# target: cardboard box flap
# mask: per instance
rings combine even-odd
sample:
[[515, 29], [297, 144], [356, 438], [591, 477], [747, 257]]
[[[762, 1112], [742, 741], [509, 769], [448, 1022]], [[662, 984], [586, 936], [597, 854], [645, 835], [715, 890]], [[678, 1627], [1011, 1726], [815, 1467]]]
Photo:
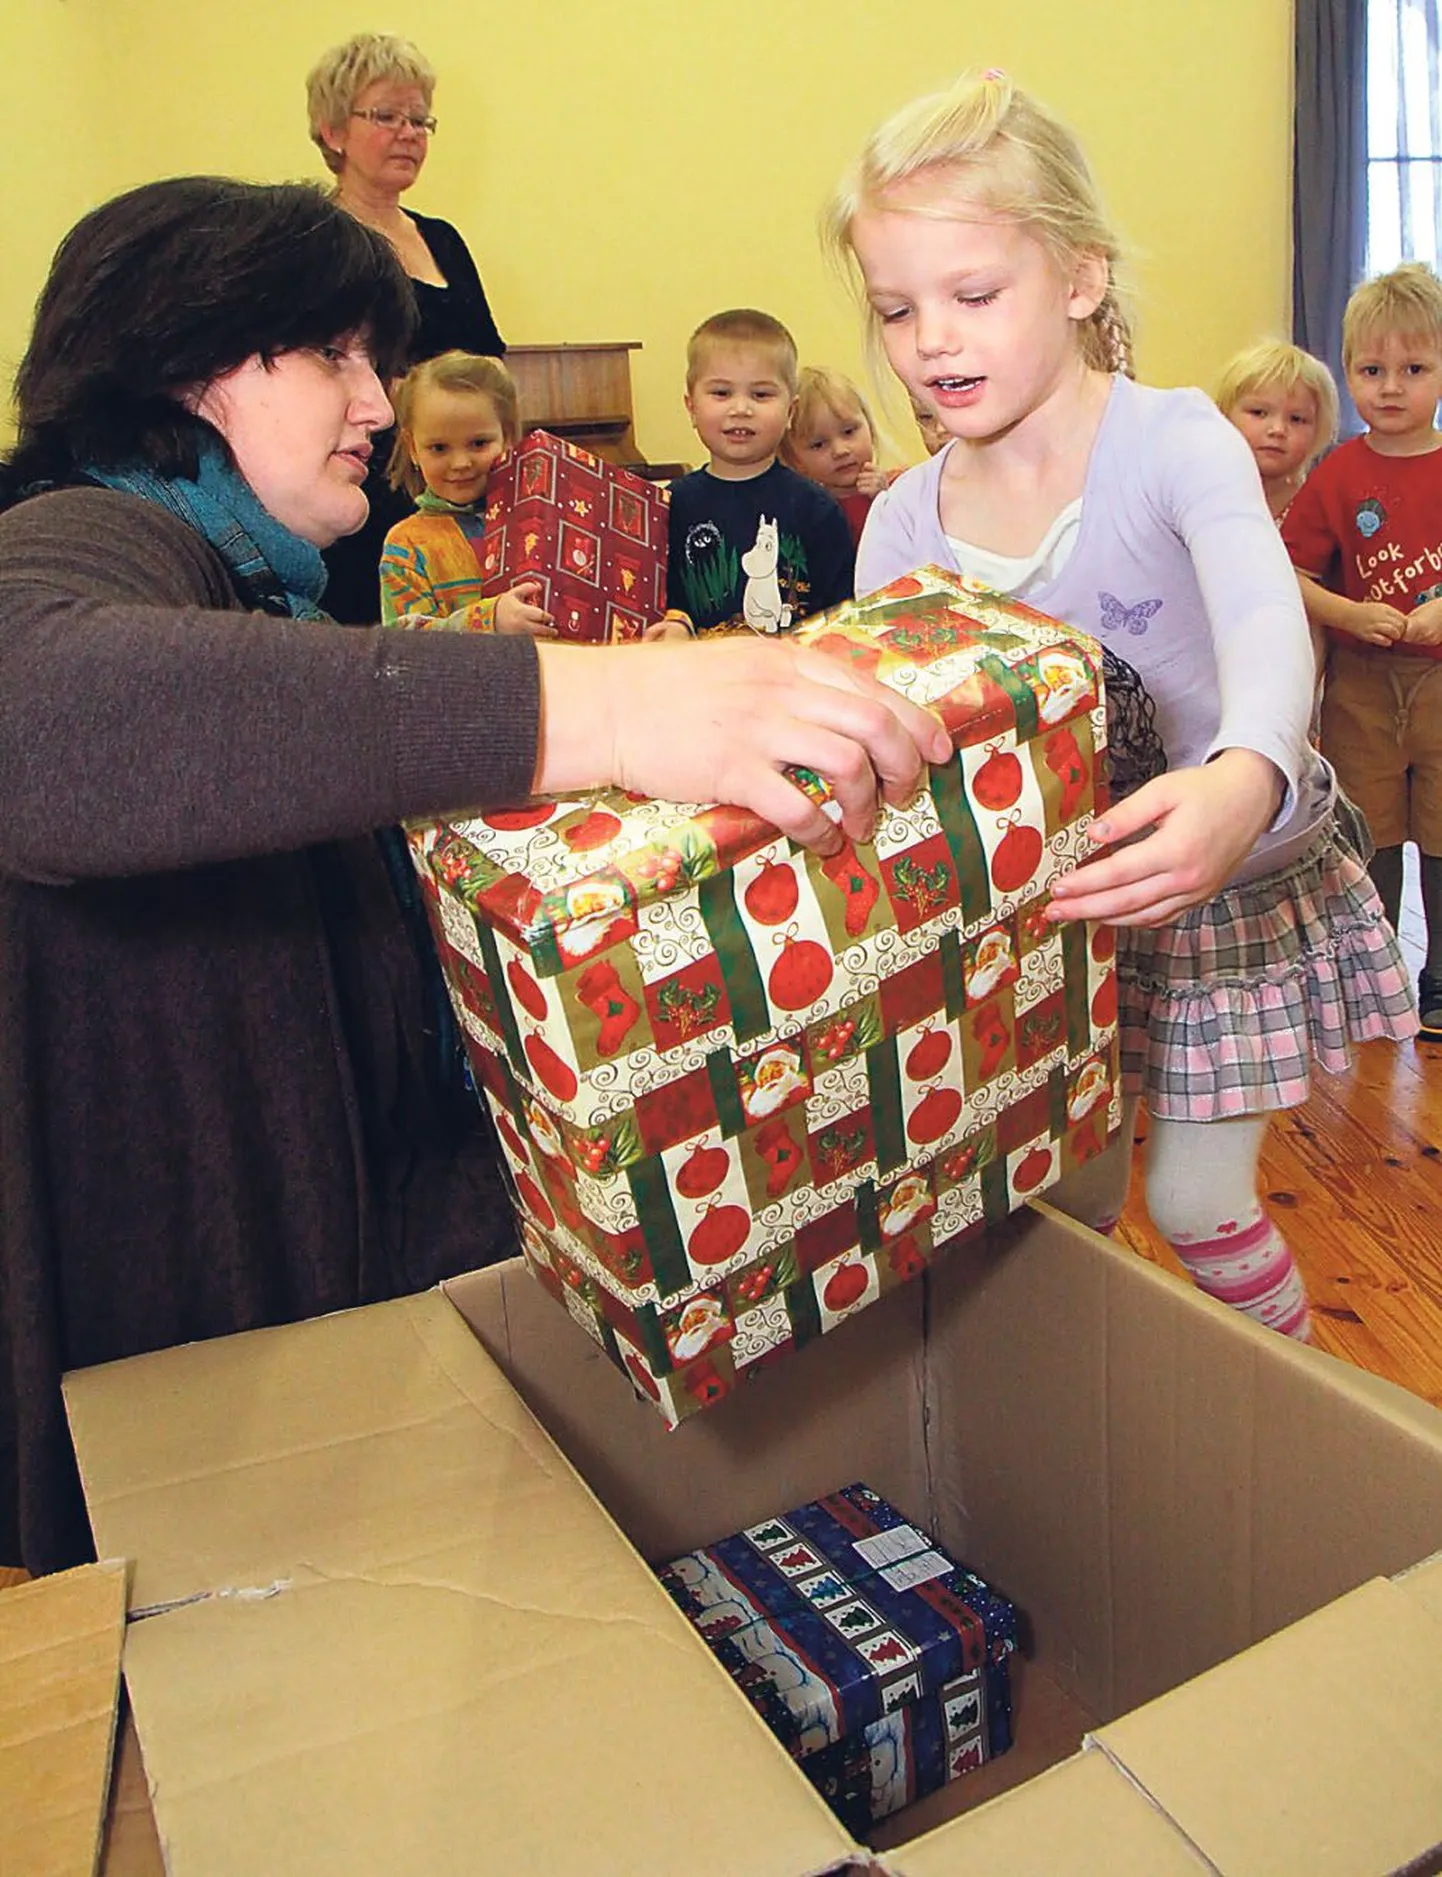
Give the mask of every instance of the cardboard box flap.
[[125, 1619], [125, 1565], [109, 1561], [16, 1586], [0, 1594], [0, 1871], [26, 1877], [80, 1877], [96, 1869], [106, 1811]]
[[557, 1325], [555, 1306], [518, 1260], [448, 1281], [445, 1292], [558, 1444], [597, 1492], [643, 1557], [658, 1564], [774, 1514], [778, 1507], [822, 1494], [858, 1476], [927, 1523], [931, 1513], [920, 1328], [925, 1301], [921, 1285], [905, 1287], [768, 1373], [764, 1387], [740, 1391], [724, 1403], [724, 1413], [698, 1417], [668, 1433], [597, 1346]]
[[1182, 1837], [1135, 1784], [1100, 1751], [1088, 1749], [1023, 1786], [887, 1855], [887, 1869], [898, 1877], [1202, 1877], [1214, 1868]]
[[[1396, 1871], [1442, 1844], [1442, 1623], [1396, 1583], [1378, 1579], [1189, 1684], [1100, 1730], [1095, 1738], [1228, 1877], [1355, 1877], [1355, 1873]], [[1341, 1802], [1348, 1795], [1365, 1795], [1365, 1805]]]
[[1442, 1552], [1400, 1573], [1396, 1581], [1405, 1593], [1419, 1601], [1442, 1624]]
[[836, 1861], [850, 1842], [616, 1531], [439, 1292], [321, 1320], [161, 1353], [70, 1377], [66, 1388], [97, 1534], [127, 1533], [141, 1561], [136, 1601], [155, 1612], [131, 1623], [125, 1665], [171, 1877], [263, 1870], [355, 1873], [471, 1869], [481, 1846], [489, 1868], [634, 1873], [639, 1831], [690, 1847], [700, 1865], [724, 1870], [735, 1857], [735, 1808], [694, 1801], [695, 1741], [704, 1738], [716, 1794], [747, 1795], [748, 1870], [781, 1877]]
[[166, 1868], [159, 1841], [142, 1757], [132, 1711], [127, 1702], [115, 1752], [108, 1813], [100, 1865], [100, 1877], [166, 1877]]
[[438, 1292], [366, 1310], [174, 1349], [73, 1374], [65, 1379], [66, 1400], [94, 1529], [102, 1548], [134, 1557], [131, 1612], [224, 1590], [255, 1593], [288, 1578], [299, 1559], [317, 1569], [365, 1570], [394, 1579], [427, 1577], [498, 1595], [513, 1562], [477, 1508], [495, 1499], [542, 1492], [548, 1475], [568, 1469]]
[[[1030, 1616], [1041, 1652], [1059, 1678], [1102, 1714], [1116, 1714], [1192, 1677], [1374, 1575], [1393, 1573], [1435, 1548], [1442, 1528], [1442, 1417], [1431, 1407], [1310, 1349], [1289, 1343], [1037, 1202], [1024, 1258], [1009, 1256], [1000, 1233], [984, 1252], [943, 1261], [931, 1271], [930, 1380], [941, 1528], [968, 1562]], [[993, 1404], [1009, 1397], [1029, 1409], [999, 1422]], [[967, 1433], [987, 1423], [984, 1444]]]

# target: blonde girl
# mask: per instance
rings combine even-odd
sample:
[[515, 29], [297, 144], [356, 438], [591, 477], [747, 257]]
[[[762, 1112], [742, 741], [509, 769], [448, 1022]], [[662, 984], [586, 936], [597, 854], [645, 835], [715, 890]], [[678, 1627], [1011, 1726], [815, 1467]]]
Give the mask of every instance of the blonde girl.
[[912, 400], [912, 410], [919, 434], [928, 456], [936, 455], [950, 439], [935, 413], [929, 407]]
[[1246, 439], [1256, 461], [1271, 514], [1279, 524], [1310, 468], [1337, 438], [1339, 417], [1338, 391], [1331, 373], [1325, 363], [1293, 344], [1266, 339], [1240, 352], [1227, 364], [1216, 387], [1215, 401], [1220, 411]]
[[[1246, 439], [1258, 467], [1270, 513], [1280, 527], [1312, 465], [1336, 440], [1339, 424], [1339, 402], [1336, 384], [1328, 367], [1319, 359], [1290, 343], [1267, 339], [1238, 353], [1224, 370], [1213, 395], [1220, 411]], [[1324, 628], [1309, 621], [1316, 674], [1311, 729], [1314, 742], [1319, 736], [1321, 699], [1329, 651]]]
[[1298, 590], [1244, 441], [1200, 392], [1147, 390], [1131, 381], [1131, 330], [1118, 280], [1119, 251], [1077, 141], [1047, 110], [995, 70], [908, 106], [872, 136], [828, 209], [828, 232], [841, 257], [854, 263], [879, 345], [914, 401], [935, 414], [950, 438], [939, 454], [903, 474], [871, 512], [858, 555], [858, 592], [934, 560], [1096, 635], [1107, 657], [1111, 698], [1133, 707], [1113, 714], [1112, 805], [1090, 830], [1100, 854], [1056, 886], [1048, 917], [1116, 923], [1125, 1126], [1111, 1149], [1055, 1190], [1057, 1203], [1106, 1229], [1125, 1201], [1137, 1103], [1150, 1111], [1146, 1197], [1153, 1219], [1201, 1287], [1277, 1330], [1307, 1336], [1308, 1303], [1288, 1246], [1257, 1200], [1257, 1160], [1270, 1111], [1305, 1100], [1311, 1060], [1342, 1070], [1357, 1040], [1412, 1035], [1416, 1022], [1405, 971], [1363, 867], [1335, 823], [1333, 775], [1307, 741], [1312, 662]]
[[810, 366], [800, 371], [797, 393], [779, 454], [788, 466], [825, 488], [841, 504], [852, 532], [853, 544], [858, 540], [873, 498], [887, 486], [888, 477], [877, 467], [878, 436], [871, 414], [858, 388], [840, 372]]
[[471, 629], [552, 637], [552, 619], [537, 603], [541, 583], [526, 579], [495, 599], [482, 596], [478, 547], [483, 530], [486, 484], [493, 468], [521, 436], [515, 382], [501, 360], [450, 350], [413, 367], [391, 392], [398, 427], [387, 472], [392, 486], [415, 497], [418, 511], [392, 527], [385, 540], [380, 566], [382, 617], [385, 624], [451, 618]]

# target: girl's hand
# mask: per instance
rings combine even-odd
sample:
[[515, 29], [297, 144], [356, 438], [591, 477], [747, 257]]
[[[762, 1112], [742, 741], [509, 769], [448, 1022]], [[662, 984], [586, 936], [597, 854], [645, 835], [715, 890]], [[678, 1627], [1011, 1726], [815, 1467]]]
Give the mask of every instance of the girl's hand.
[[1430, 646], [1442, 644], [1442, 598], [1435, 598], [1422, 603], [1407, 617], [1405, 631], [1402, 637], [1407, 644]]
[[1338, 622], [1342, 629], [1365, 643], [1386, 647], [1407, 636], [1409, 619], [1396, 608], [1381, 602], [1355, 602]]
[[688, 620], [678, 614], [669, 613], [645, 627], [642, 636], [642, 643], [675, 642], [687, 642], [694, 636]]
[[496, 632], [502, 634], [527, 634], [539, 638], [555, 638], [556, 634], [552, 616], [537, 603], [543, 590], [538, 580], [521, 580], [496, 600], [494, 620]]
[[1087, 831], [1098, 846], [1143, 837], [1088, 862], [1056, 882], [1047, 916], [1053, 920], [1084, 919], [1145, 928], [1169, 923], [1191, 907], [1209, 901], [1230, 880], [1260, 834], [1275, 817], [1285, 782], [1270, 760], [1249, 749], [1224, 750], [1209, 763], [1158, 777], [1112, 808]]
[[882, 492], [888, 485], [888, 476], [873, 462], [867, 464], [859, 471], [855, 487], [859, 494], [873, 497]]
[[[936, 717], [839, 661], [809, 649], [747, 637], [692, 645], [657, 644], [644, 660], [594, 648], [542, 647], [540, 654], [542, 690], [541, 752], [534, 783], [537, 793], [556, 793], [608, 783], [653, 796], [750, 808], [799, 842], [827, 856], [840, 850], [843, 833], [864, 842], [875, 832], [879, 794], [896, 805], [911, 799], [926, 763], [948, 761], [953, 745]], [[840, 828], [783, 773], [788, 764], [805, 766], [828, 780], [840, 810]]]

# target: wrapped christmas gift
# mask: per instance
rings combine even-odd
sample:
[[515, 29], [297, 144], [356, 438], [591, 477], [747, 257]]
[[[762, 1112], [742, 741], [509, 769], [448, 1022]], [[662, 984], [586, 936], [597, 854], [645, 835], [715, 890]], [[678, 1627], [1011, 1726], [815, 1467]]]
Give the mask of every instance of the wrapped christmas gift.
[[487, 486], [484, 533], [479, 548], [484, 593], [498, 596], [523, 577], [541, 581], [542, 601], [562, 639], [602, 642], [633, 642], [665, 609], [668, 500], [665, 492], [643, 478], [539, 429], [528, 434], [492, 474]]
[[1111, 932], [1046, 919], [1050, 883], [1086, 854], [1085, 826], [1104, 801], [1102, 661], [1095, 641], [930, 568], [822, 616], [799, 634], [938, 710], [957, 747], [907, 809], [884, 809], [873, 843], [821, 860], [748, 812], [595, 793], [413, 830], [413, 851], [472, 1068], [491, 1106], [514, 1183], [524, 1252], [534, 1272], [674, 1425], [764, 1365], [842, 1322], [923, 1270], [942, 1246], [1006, 1214], [1102, 1148], [1120, 1116], [1115, 1083], [1115, 987]]
[[857, 1483], [663, 1565], [660, 1580], [777, 1736], [853, 1835], [1007, 1749], [1011, 1742], [1009, 1662], [1018, 1634], [1014, 1607], [865, 1485]]

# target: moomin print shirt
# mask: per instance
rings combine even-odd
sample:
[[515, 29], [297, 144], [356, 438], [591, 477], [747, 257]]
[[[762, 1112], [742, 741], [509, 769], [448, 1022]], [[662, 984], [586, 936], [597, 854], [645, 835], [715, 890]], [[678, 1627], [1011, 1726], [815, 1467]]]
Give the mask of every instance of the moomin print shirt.
[[737, 481], [714, 476], [704, 467], [678, 480], [671, 487], [666, 604], [688, 613], [699, 635], [722, 626], [746, 625], [761, 633], [784, 632], [803, 618], [852, 597], [854, 550], [846, 517], [835, 499], [819, 486], [776, 461], [759, 476]]

